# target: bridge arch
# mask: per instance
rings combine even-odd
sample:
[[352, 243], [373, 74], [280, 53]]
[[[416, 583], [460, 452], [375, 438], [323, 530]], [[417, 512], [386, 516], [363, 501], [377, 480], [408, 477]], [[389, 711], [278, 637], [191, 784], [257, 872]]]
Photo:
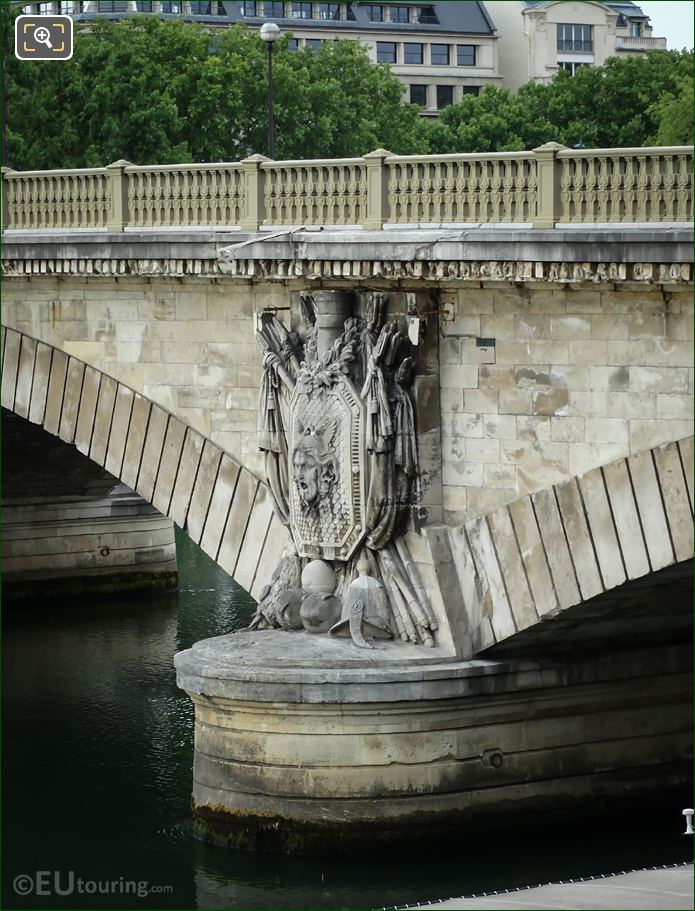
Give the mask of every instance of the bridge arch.
[[275, 515], [266, 485], [209, 439], [170, 412], [114, 378], [55, 347], [13, 329], [2, 327], [2, 407], [71, 445], [170, 518], [225, 571], [256, 598], [268, 580], [289, 535]]
[[529, 495], [449, 530], [452, 552], [461, 587], [473, 654], [530, 640], [543, 626], [554, 646], [569, 623], [606, 615], [587, 607], [587, 601], [600, 608], [612, 601], [608, 594], [623, 588], [634, 591], [636, 582], [675, 568], [693, 558], [693, 436], [624, 457]]

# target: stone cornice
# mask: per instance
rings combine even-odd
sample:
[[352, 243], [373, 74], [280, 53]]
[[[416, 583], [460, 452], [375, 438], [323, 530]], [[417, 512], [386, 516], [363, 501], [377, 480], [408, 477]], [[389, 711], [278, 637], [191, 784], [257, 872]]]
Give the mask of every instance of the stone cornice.
[[523, 228], [356, 231], [285, 231], [256, 234], [196, 232], [164, 232], [107, 234], [101, 231], [76, 234], [6, 233], [2, 273], [8, 277], [31, 275], [81, 276], [204, 277], [230, 280], [325, 281], [436, 283], [455, 281], [598, 283], [636, 282], [675, 285], [692, 279], [690, 230], [672, 227], [618, 228], [603, 228], [542, 231]]

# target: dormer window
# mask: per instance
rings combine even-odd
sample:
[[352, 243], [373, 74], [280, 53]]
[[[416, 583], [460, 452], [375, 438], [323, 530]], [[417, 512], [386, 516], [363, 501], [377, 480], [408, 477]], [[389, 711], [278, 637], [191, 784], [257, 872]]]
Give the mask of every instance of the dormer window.
[[418, 22], [422, 24], [439, 24], [439, 20], [435, 12], [434, 6], [424, 6], [416, 9], [416, 17]]
[[392, 23], [409, 23], [409, 8], [406, 6], [391, 6], [389, 9], [389, 18]]
[[340, 20], [340, 3], [319, 3], [319, 20]]
[[290, 17], [294, 19], [305, 19], [309, 20], [312, 19], [312, 2], [292, 2], [291, 6]]
[[638, 20], [629, 20], [629, 35], [632, 37], [641, 37], [643, 33], [643, 25], [642, 21]]

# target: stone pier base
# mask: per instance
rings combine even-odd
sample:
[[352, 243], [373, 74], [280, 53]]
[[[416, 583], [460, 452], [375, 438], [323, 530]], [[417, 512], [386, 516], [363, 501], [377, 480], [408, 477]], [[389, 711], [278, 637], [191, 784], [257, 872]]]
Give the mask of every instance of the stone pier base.
[[43, 496], [8, 499], [3, 504], [2, 534], [3, 542], [3, 594], [9, 601], [83, 594], [174, 588], [177, 583], [177, 566], [173, 522], [159, 513], [135, 493], [121, 485], [110, 492], [95, 496]]
[[196, 711], [193, 805], [196, 828], [203, 837], [249, 849], [307, 852], [360, 850], [387, 842], [473, 836], [485, 824], [509, 824], [511, 818], [592, 806], [685, 784], [689, 776], [691, 712], [687, 669], [689, 649], [673, 646], [588, 657], [569, 663], [526, 661], [456, 660], [438, 652], [393, 643], [373, 651], [358, 650], [349, 642], [301, 632], [242, 632], [201, 642], [176, 657], [178, 683], [194, 700]]

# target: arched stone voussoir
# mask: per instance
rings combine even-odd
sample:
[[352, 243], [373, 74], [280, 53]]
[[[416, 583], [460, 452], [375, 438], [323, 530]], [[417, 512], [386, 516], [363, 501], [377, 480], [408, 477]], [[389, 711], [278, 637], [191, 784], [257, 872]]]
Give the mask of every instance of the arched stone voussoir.
[[254, 474], [180, 418], [119, 381], [59, 349], [8, 327], [1, 327], [2, 373], [1, 406], [70, 444], [136, 492], [174, 522], [220, 566], [256, 597], [270, 576], [290, 536], [272, 512], [266, 486]]
[[693, 558], [693, 436], [625, 457], [522, 498], [448, 531], [472, 640], [471, 650], [476, 654], [512, 639], [548, 620], [572, 618], [572, 623], [581, 622], [581, 605], [615, 590], [651, 576]]

